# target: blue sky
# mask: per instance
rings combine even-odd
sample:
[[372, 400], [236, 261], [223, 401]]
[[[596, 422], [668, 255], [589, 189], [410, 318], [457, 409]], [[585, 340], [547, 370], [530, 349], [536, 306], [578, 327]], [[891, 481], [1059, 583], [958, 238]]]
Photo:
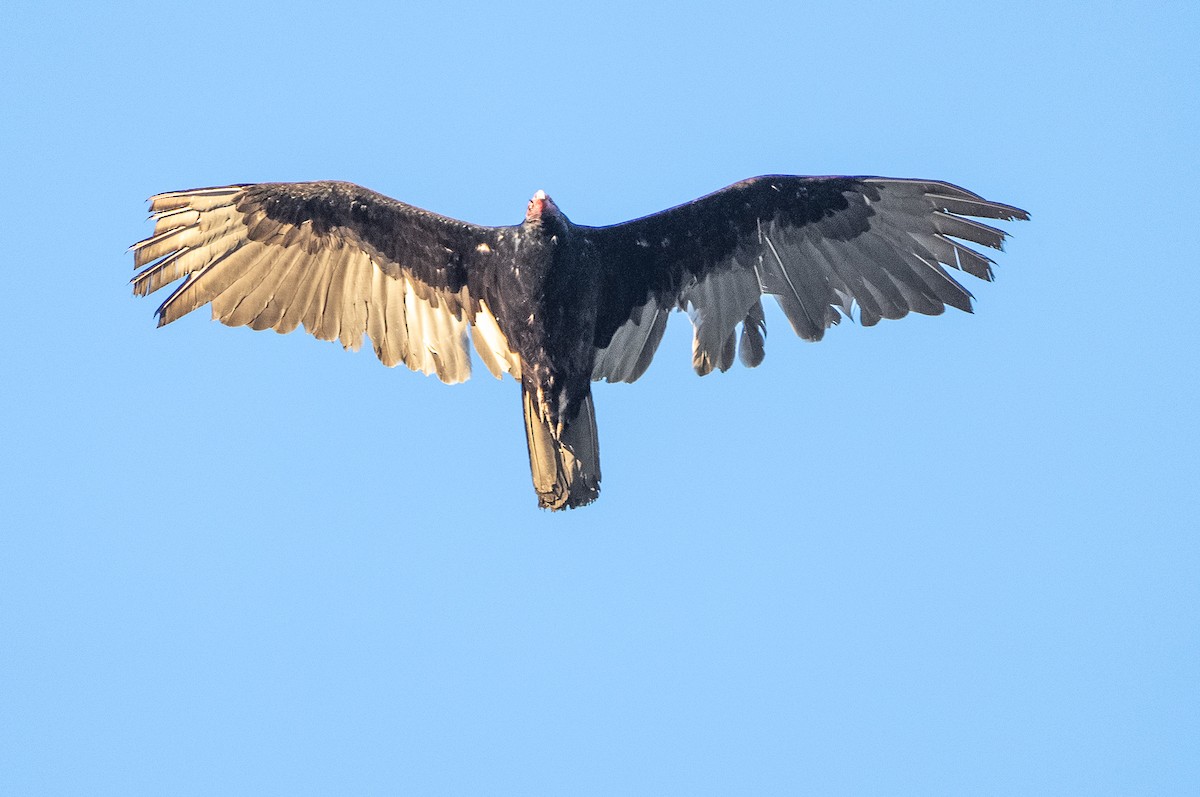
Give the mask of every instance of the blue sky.
[[[12, 4], [0, 20], [4, 249], [0, 509], [0, 794], [1195, 794], [1200, 785], [1200, 547], [1197, 539], [1195, 211], [1199, 12], [1194, 3], [1145, 3], [1122, 10], [1065, 3], [579, 6], [247, 4], [212, 2], [66, 9]], [[157, 331], [151, 301], [130, 297], [127, 246], [147, 233], [144, 198], [159, 191], [234, 182], [344, 178], [447, 215], [489, 224], [515, 223], [539, 187], [578, 223], [608, 224], [681, 202], [750, 175], [776, 172], [941, 178], [1027, 209], [991, 284], [970, 281], [978, 311], [837, 328], [818, 346], [796, 340], [772, 305], [764, 366], [699, 379], [690, 371], [690, 326], [679, 316], [642, 381], [596, 389], [605, 489], [598, 504], [569, 514], [538, 512], [529, 480], [517, 387], [483, 374], [456, 388], [307, 337], [224, 328], [200, 313]]]

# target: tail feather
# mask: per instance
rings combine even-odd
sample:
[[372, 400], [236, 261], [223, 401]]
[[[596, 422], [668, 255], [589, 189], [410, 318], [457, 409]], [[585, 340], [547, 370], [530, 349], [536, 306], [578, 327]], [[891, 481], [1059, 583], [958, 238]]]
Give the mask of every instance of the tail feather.
[[591, 394], [583, 399], [575, 416], [560, 425], [547, 417], [535, 396], [524, 386], [522, 392], [531, 471], [535, 490], [538, 494], [539, 506], [553, 510], [583, 506], [595, 500], [599, 496], [600, 469], [597, 430]]

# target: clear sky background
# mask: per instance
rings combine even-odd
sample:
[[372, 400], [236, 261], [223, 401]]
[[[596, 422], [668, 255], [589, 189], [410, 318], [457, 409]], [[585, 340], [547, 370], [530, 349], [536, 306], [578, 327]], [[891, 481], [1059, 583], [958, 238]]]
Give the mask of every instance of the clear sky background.
[[[597, 794], [1195, 794], [1200, 792], [1200, 545], [1197, 532], [1197, 170], [1200, 9], [1195, 2], [1130, 4], [1016, 3], [581, 5], [151, 3], [89, 8], [8, 2], [0, 16], [4, 340], [0, 357], [0, 795]], [[541, 513], [531, 488], [517, 387], [485, 373], [456, 388], [308, 337], [224, 328], [200, 312], [158, 331], [153, 300], [131, 298], [129, 244], [147, 234], [144, 198], [160, 191], [234, 182], [343, 178], [450, 216], [491, 224], [517, 223], [531, 194], [543, 187], [577, 223], [609, 224], [685, 201], [747, 176], [771, 172], [940, 178], [1027, 209], [990, 285], [967, 278], [978, 312], [835, 328], [819, 346], [797, 340], [772, 302], [765, 364], [699, 379], [690, 370], [690, 324], [677, 315], [651, 369], [637, 384], [597, 386], [604, 482], [599, 503], [571, 513]]]

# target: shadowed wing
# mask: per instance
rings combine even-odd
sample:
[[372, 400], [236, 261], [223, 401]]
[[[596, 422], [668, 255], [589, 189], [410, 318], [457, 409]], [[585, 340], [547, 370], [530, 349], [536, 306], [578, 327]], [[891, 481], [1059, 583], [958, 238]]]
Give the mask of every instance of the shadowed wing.
[[507, 371], [519, 375], [518, 360], [509, 350], [482, 293], [490, 263], [510, 250], [506, 229], [473, 225], [443, 217], [345, 182], [312, 182], [239, 185], [161, 194], [150, 199], [155, 234], [133, 246], [136, 267], [144, 269], [133, 278], [133, 293], [144, 296], [180, 279], [184, 280], [157, 310], [161, 326], [211, 301], [213, 317], [228, 325], [290, 332], [300, 325], [321, 340], [339, 340], [345, 348], [358, 350], [366, 333], [381, 361], [389, 367], [401, 363], [452, 384], [469, 378], [470, 362], [466, 341], [469, 326], [481, 358], [496, 377]]
[[993, 261], [962, 242], [1001, 248], [1005, 233], [966, 216], [1011, 220], [1029, 218], [1025, 211], [991, 201], [948, 183], [882, 178], [768, 176], [749, 179], [685, 205], [622, 224], [587, 230], [586, 235], [603, 276], [593, 379], [634, 382], [646, 369], [662, 336], [671, 309], [686, 309], [694, 324], [693, 365], [698, 374], [730, 368], [736, 354], [751, 368], [763, 360], [765, 324], [761, 296], [768, 293], [776, 299], [798, 336], [815, 342], [857, 304], [864, 327], [911, 312], [939, 315], [947, 305], [971, 312], [971, 295], [946, 271], [947, 266], [990, 281]]

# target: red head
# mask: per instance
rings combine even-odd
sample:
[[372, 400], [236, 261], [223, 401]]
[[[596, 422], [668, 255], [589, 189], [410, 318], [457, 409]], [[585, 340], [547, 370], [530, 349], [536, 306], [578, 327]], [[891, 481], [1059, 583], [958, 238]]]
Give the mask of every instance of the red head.
[[557, 212], [557, 207], [553, 201], [543, 190], [538, 190], [530, 201], [527, 207], [526, 218], [526, 222], [531, 221], [540, 220], [544, 212], [548, 209], [552, 212]]

